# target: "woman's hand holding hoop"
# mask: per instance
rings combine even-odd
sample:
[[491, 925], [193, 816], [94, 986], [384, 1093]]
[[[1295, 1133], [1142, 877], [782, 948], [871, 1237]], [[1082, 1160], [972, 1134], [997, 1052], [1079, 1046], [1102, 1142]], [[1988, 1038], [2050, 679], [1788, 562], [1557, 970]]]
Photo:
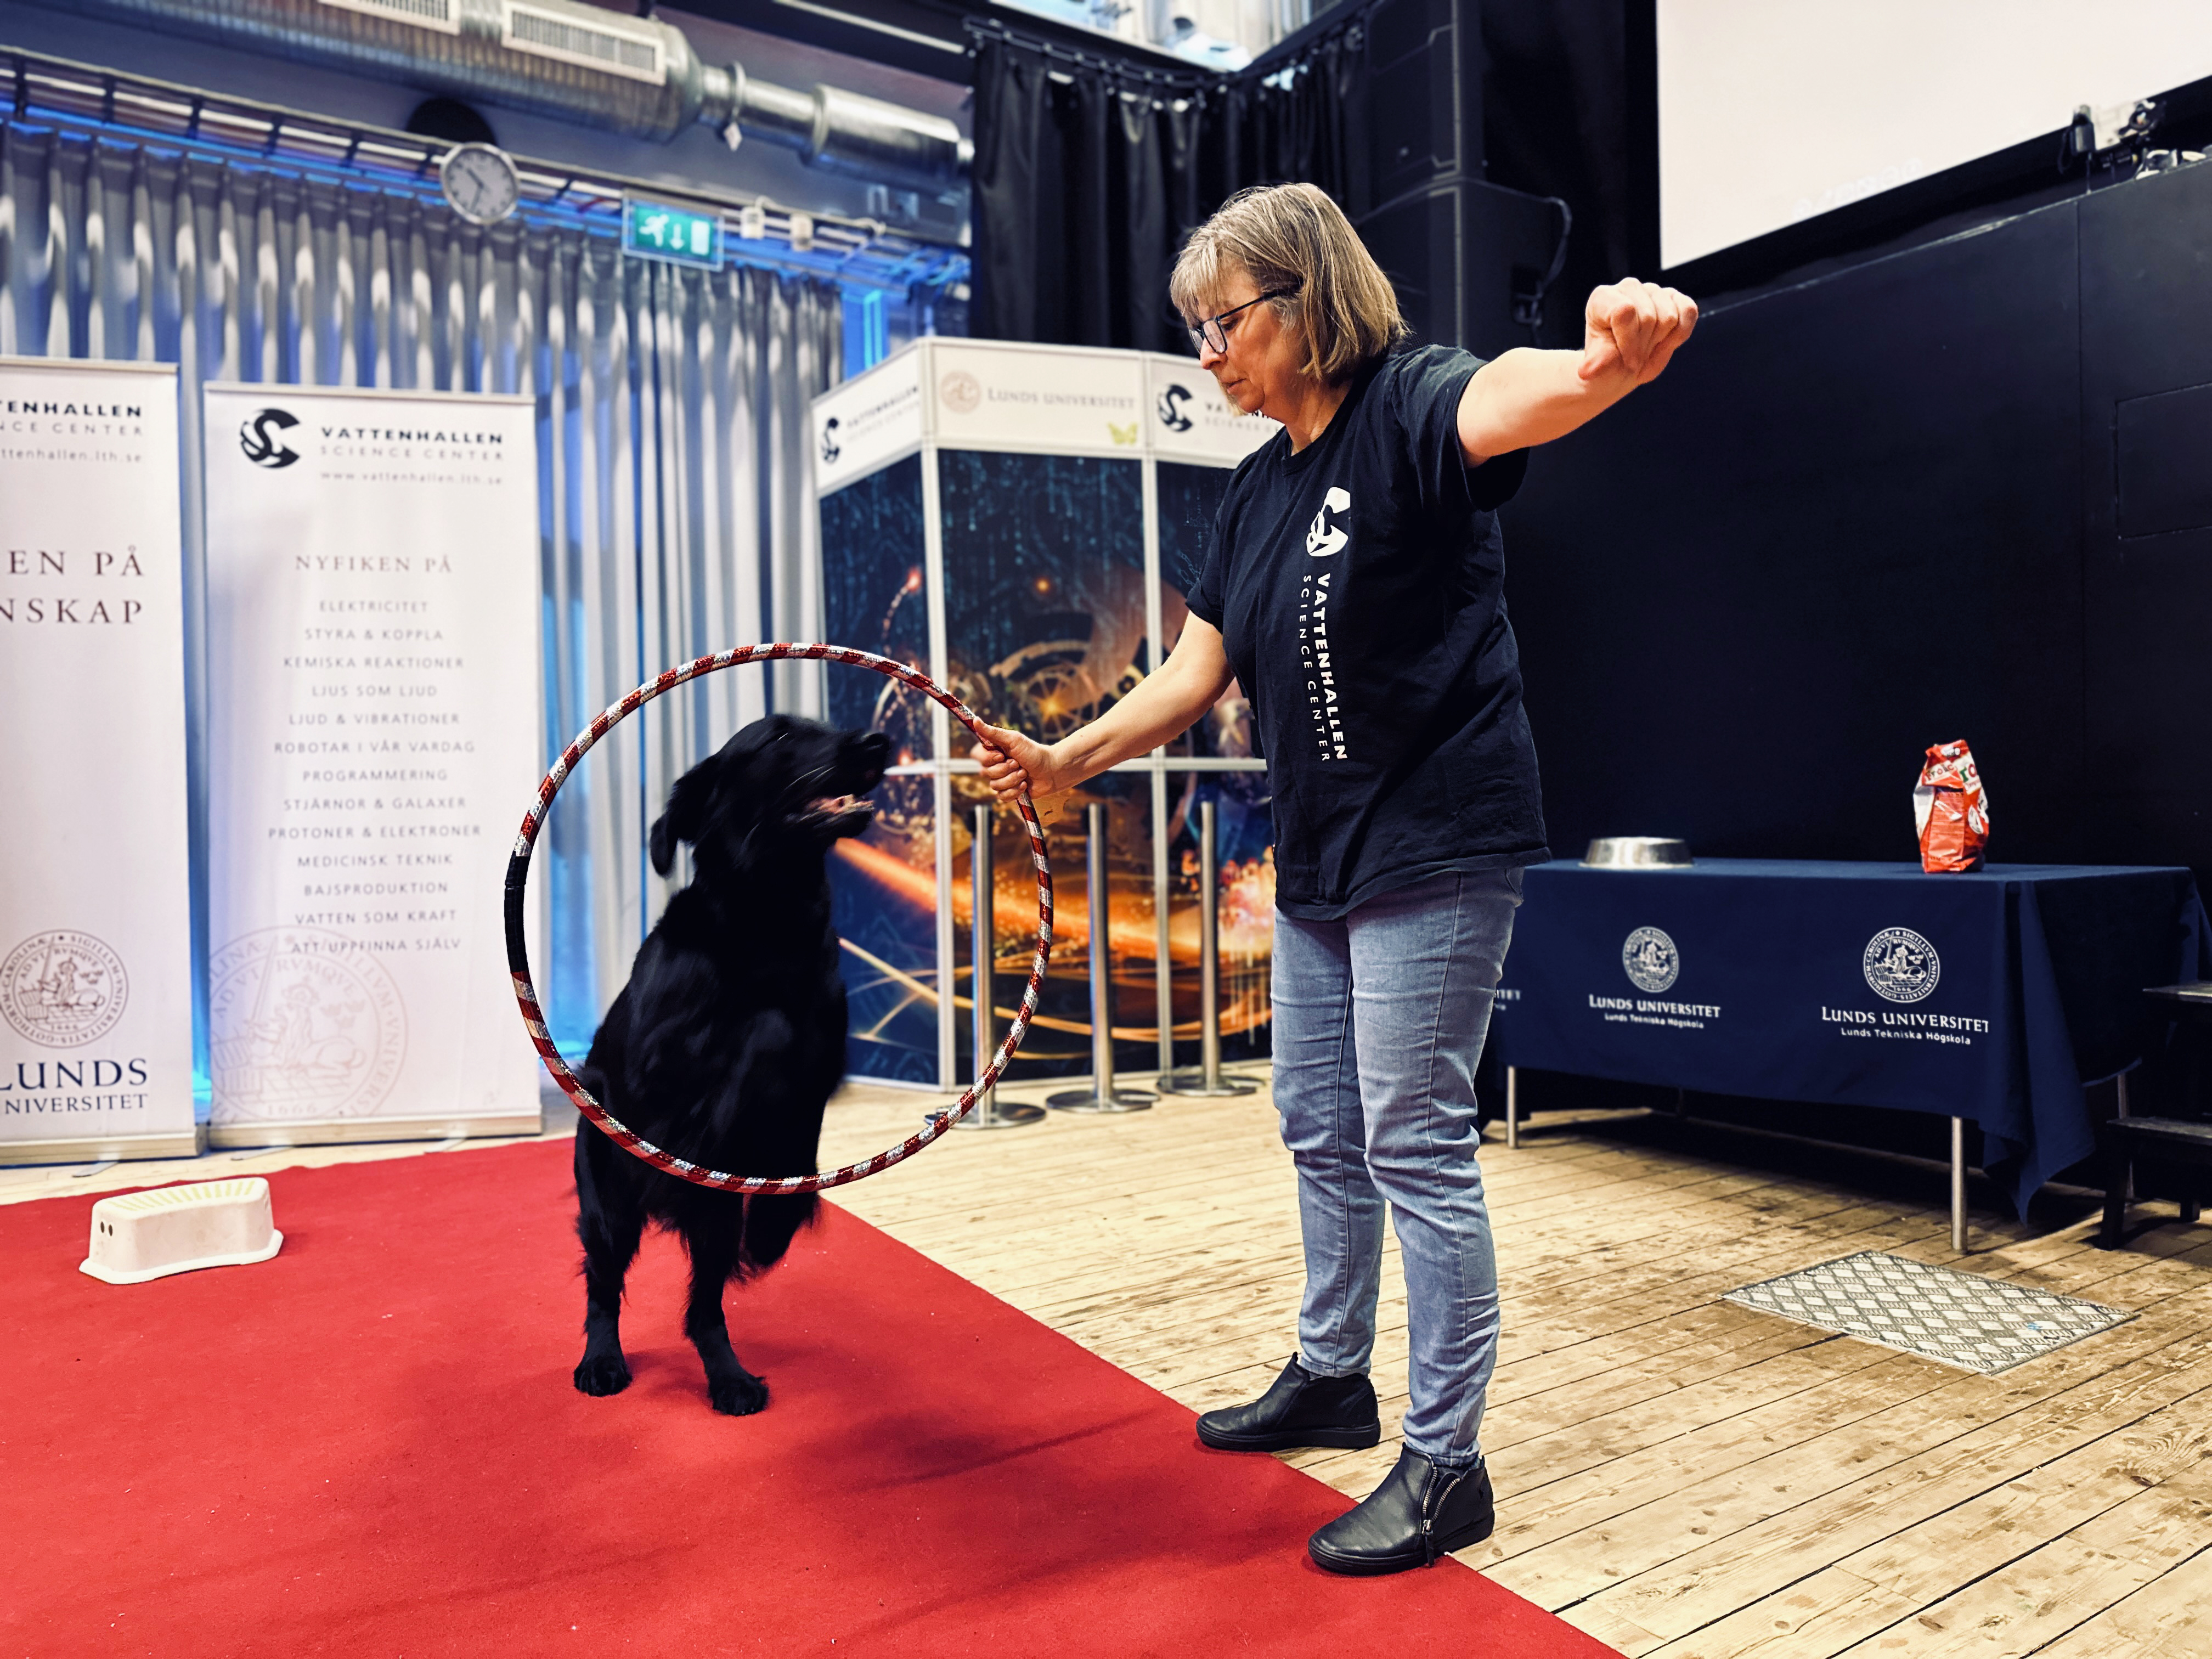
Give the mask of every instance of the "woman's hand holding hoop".
[[1010, 728], [988, 726], [989, 742], [980, 741], [970, 750], [971, 757], [978, 763], [985, 781], [1000, 803], [1009, 806], [1026, 792], [1042, 811], [1048, 811], [1048, 802], [1074, 787], [1077, 779], [1063, 779], [1050, 749]]
[[1148, 752], [1184, 732], [1212, 707], [1234, 679], [1217, 629], [1195, 615], [1187, 617], [1180, 637], [1158, 672], [1147, 675], [1107, 713], [1054, 745], [1044, 745], [1012, 729], [975, 723], [969, 727], [980, 739], [969, 753], [1000, 803], [1009, 805], [1027, 793], [1038, 811], [1050, 817], [1067, 792], [1119, 763]]

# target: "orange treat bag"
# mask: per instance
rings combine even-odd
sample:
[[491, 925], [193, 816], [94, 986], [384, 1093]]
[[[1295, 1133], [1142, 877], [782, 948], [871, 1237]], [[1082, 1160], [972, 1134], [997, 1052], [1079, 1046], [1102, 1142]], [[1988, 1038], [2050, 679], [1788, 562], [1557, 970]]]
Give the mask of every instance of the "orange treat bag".
[[1971, 872], [1981, 866], [1989, 835], [1990, 808], [1975, 762], [1966, 741], [1957, 741], [1929, 747], [1914, 798], [1923, 869], [1930, 873]]

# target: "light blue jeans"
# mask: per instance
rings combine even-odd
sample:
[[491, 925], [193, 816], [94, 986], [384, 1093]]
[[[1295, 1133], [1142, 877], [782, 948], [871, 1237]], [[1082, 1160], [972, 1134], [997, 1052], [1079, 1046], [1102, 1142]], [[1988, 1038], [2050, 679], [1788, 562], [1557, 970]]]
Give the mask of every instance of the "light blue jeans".
[[1522, 886], [1518, 869], [1448, 875], [1377, 896], [1337, 921], [1306, 921], [1276, 914], [1273, 970], [1274, 1098], [1297, 1170], [1307, 1277], [1298, 1324], [1301, 1362], [1310, 1373], [1337, 1377], [1366, 1373], [1374, 1345], [1386, 1200], [1399, 1238], [1409, 1305], [1410, 1407], [1402, 1422], [1406, 1443], [1436, 1463], [1459, 1468], [1474, 1463], [1486, 1390], [1494, 1365], [1499, 1315], [1494, 1253], [1477, 1155], [1480, 1133], [1474, 1082]]

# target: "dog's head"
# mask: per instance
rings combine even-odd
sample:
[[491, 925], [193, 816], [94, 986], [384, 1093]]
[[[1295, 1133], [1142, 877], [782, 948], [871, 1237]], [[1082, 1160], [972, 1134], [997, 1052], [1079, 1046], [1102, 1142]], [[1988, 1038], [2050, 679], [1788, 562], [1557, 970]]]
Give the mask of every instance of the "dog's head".
[[650, 830], [650, 853], [655, 871], [665, 876], [673, 866], [678, 842], [690, 843], [700, 867], [738, 868], [773, 862], [801, 852], [821, 853], [833, 841], [862, 832], [872, 819], [874, 807], [863, 799], [882, 779], [890, 740], [881, 732], [846, 732], [801, 717], [777, 714], [748, 726], [677, 781], [665, 811]]

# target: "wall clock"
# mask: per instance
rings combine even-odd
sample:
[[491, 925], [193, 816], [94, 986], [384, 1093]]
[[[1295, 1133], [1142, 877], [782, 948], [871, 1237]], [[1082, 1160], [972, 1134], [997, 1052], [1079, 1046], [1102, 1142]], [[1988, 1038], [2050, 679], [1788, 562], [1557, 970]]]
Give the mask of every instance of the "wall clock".
[[512, 159], [494, 145], [471, 142], [454, 148], [440, 162], [439, 176], [446, 202], [465, 220], [479, 226], [492, 226], [509, 217], [520, 202], [520, 186], [519, 173]]

